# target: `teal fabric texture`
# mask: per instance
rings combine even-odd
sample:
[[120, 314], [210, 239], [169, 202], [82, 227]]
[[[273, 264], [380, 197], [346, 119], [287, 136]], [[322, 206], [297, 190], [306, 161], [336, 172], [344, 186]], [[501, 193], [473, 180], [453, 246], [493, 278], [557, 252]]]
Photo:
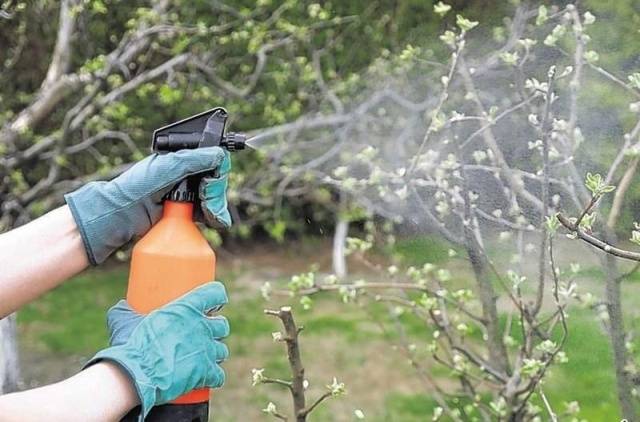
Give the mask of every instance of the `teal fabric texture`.
[[119, 365], [128, 375], [133, 382], [141, 403], [140, 421], [144, 420], [153, 406], [169, 402], [194, 389], [208, 387], [216, 388], [223, 385], [226, 376], [219, 364], [230, 356], [227, 347], [220, 340], [229, 335], [229, 323], [223, 316], [207, 317], [207, 312], [221, 308], [228, 300], [224, 286], [218, 282], [211, 282], [199, 287], [159, 309], [145, 316], [135, 313], [124, 299], [109, 310], [107, 319], [111, 335], [111, 346], [97, 353], [88, 363], [86, 367], [101, 361], [110, 361]]
[[228, 176], [231, 169], [230, 153], [224, 150], [225, 156], [217, 170], [217, 175], [214, 177], [205, 176], [200, 184], [199, 193], [199, 197], [204, 221], [211, 226], [219, 225], [228, 229], [232, 224], [229, 212], [226, 194], [228, 185]]
[[158, 221], [162, 214], [162, 199], [178, 182], [187, 177], [201, 173], [209, 173], [217, 169], [218, 177], [203, 177], [199, 190], [202, 201], [201, 205], [206, 223], [211, 224], [215, 221], [227, 228], [232, 224], [227, 208], [226, 191], [228, 174], [230, 167], [229, 153], [217, 146], [162, 154], [154, 154], [147, 157], [110, 182], [92, 182], [73, 192], [64, 196], [81, 234], [90, 263], [94, 265], [102, 263], [110, 254], [135, 237], [143, 235]]

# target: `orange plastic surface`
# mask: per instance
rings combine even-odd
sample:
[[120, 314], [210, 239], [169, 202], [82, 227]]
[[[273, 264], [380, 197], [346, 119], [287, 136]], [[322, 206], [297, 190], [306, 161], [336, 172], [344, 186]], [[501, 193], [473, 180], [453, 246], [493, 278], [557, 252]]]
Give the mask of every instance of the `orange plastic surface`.
[[[135, 245], [132, 255], [127, 295], [127, 300], [135, 311], [146, 314], [201, 285], [215, 279], [215, 254], [193, 221], [193, 204], [169, 201], [165, 201], [163, 215], [159, 222]], [[210, 389], [198, 389], [178, 398], [174, 403], [183, 404], [208, 402]]]

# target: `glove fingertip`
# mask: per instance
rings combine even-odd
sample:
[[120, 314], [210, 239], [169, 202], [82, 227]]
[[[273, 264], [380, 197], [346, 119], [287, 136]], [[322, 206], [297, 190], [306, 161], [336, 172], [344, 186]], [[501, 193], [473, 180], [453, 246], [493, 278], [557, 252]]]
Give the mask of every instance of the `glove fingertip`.
[[107, 322], [110, 327], [113, 320], [120, 318], [124, 314], [128, 314], [134, 312], [126, 300], [122, 299], [115, 304], [107, 311]]
[[227, 318], [221, 315], [211, 317], [207, 317], [207, 322], [211, 330], [211, 333], [214, 339], [219, 339], [224, 338], [229, 336], [230, 332], [230, 326], [229, 322]]
[[228, 298], [226, 289], [225, 285], [221, 282], [216, 280], [208, 283], [206, 284], [212, 287], [208, 288], [210, 289], [212, 294], [216, 294], [222, 297], [223, 300], [218, 304], [225, 304], [228, 302]]
[[223, 368], [219, 365], [216, 362], [211, 370], [213, 372], [210, 374], [210, 378], [208, 381], [207, 386], [213, 388], [218, 388], [223, 386], [225, 382], [226, 378], [226, 374]]
[[214, 344], [215, 344], [216, 352], [216, 363], [220, 363], [228, 359], [230, 355], [230, 353], [229, 349], [227, 345], [219, 341], [215, 341]]
[[191, 156], [195, 160], [200, 160], [205, 159], [209, 168], [218, 167], [223, 161], [225, 157], [225, 150], [217, 146], [210, 147], [182, 150], [178, 152], [180, 153], [184, 151], [184, 155], [191, 158]]
[[226, 290], [223, 284], [217, 281], [210, 282], [198, 287], [184, 296], [182, 300], [183, 300], [199, 309], [203, 313], [218, 306], [228, 303], [228, 299]]
[[217, 218], [218, 222], [226, 228], [230, 228], [232, 225], [232, 221], [231, 216], [227, 208], [225, 208], [220, 214]]
[[211, 228], [220, 228], [229, 229], [233, 224], [230, 213], [226, 207], [222, 211], [215, 213], [207, 206], [205, 202], [201, 202], [201, 207], [202, 215], [207, 226]]
[[115, 310], [116, 309], [120, 309], [132, 311], [132, 309], [126, 299], [121, 299], [113, 305], [110, 309], [111, 311], [111, 309]]

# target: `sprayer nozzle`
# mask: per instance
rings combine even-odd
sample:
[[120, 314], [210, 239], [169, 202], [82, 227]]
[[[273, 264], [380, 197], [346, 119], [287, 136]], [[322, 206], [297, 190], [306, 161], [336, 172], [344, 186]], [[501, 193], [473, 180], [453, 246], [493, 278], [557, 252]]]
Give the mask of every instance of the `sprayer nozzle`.
[[224, 148], [231, 152], [245, 149], [247, 135], [230, 132], [225, 133], [225, 128], [228, 116], [227, 112], [222, 108], [218, 107], [199, 114], [168, 125], [154, 131], [152, 145], [153, 152], [167, 152], [216, 146]]
[[231, 152], [245, 149], [246, 142], [247, 136], [243, 134], [230, 132], [231, 133], [227, 133], [223, 140], [221, 141], [220, 146], [226, 149]]

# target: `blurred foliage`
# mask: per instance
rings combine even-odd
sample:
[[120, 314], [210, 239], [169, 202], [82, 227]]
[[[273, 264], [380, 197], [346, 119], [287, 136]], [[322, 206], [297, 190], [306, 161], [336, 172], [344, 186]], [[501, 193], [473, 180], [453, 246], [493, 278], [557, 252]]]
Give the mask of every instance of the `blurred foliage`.
[[[169, 24], [197, 30], [175, 36], [159, 36], [131, 67], [110, 75], [105, 82], [112, 87], [119, 87], [132, 75], [183, 52], [210, 53], [210, 62], [218, 78], [240, 87], [246, 86], [256, 65], [256, 52], [266, 44], [286, 37], [291, 41], [270, 53], [265, 68], [252, 91], [243, 97], [233, 95], [192, 69], [180, 70], [139, 86], [134, 93], [110, 104], [89, 120], [84, 135], [107, 129], [127, 132], [142, 151], [147, 151], [151, 131], [157, 127], [216, 105], [224, 105], [230, 112], [235, 130], [249, 130], [268, 127], [286, 122], [312, 111], [326, 111], [330, 106], [320, 93], [319, 78], [312, 65], [314, 52], [322, 50], [321, 75], [338, 97], [348, 99], [359, 92], [365, 70], [380, 60], [387, 61], [410, 45], [421, 50], [421, 58], [437, 57], [444, 52], [437, 35], [455, 20], [452, 12], [441, 20], [433, 11], [433, 2], [414, 0], [394, 0], [331, 2], [261, 0], [257, 2], [236, 0], [225, 3], [201, 1], [174, 1], [163, 19]], [[34, 99], [48, 66], [56, 38], [59, 2], [4, 1], [1, 7], [12, 15], [0, 26], [0, 64], [0, 125], [10, 120]], [[129, 31], [142, 23], [157, 23], [160, 18], [153, 13], [153, 2], [112, 0], [86, 0], [73, 10], [80, 16], [73, 44], [71, 68], [87, 72], [99, 72], [105, 65], [105, 55], [112, 51]], [[621, 80], [638, 67], [638, 27], [640, 12], [637, 2], [631, 0], [604, 2], [590, 0], [584, 4], [598, 19], [589, 32], [604, 68], [619, 69]], [[618, 122], [613, 116], [604, 124], [603, 119], [611, 107], [627, 107], [621, 95], [601, 95], [609, 89], [609, 85], [586, 73], [589, 88], [581, 100], [598, 119], [584, 121], [586, 137], [596, 138], [594, 149], [583, 150], [581, 160], [596, 168], [610, 161], [614, 143], [632, 124], [630, 117]], [[271, 206], [240, 204], [244, 222], [264, 226], [269, 234], [280, 240], [286, 233], [308, 230], [309, 225], [295, 225], [290, 221], [309, 216], [311, 221], [332, 224], [331, 196], [308, 195], [299, 201], [292, 201], [276, 220]], [[450, 2], [454, 10], [483, 23], [476, 30], [474, 49], [489, 48], [488, 37], [500, 41], [504, 36], [515, 2], [459, 1]], [[66, 165], [66, 171], [82, 175], [99, 171], [106, 175], [113, 166], [141, 158], [123, 145], [112, 143], [97, 147], [102, 156], [95, 161], [95, 154], [83, 154]], [[21, 136], [20, 143], [28, 145], [57, 130], [66, 110], [76, 99], [70, 99], [61, 107], [56, 107], [45, 121]], [[259, 153], [236, 158], [232, 186], [240, 186], [260, 170], [266, 158]], [[8, 178], [18, 192], [24, 191], [45, 176], [44, 169], [36, 165], [25, 171], [15, 170]], [[50, 208], [51, 202], [35, 202], [29, 204], [32, 214], [38, 215]], [[265, 186], [258, 194], [269, 201], [274, 191]], [[239, 225], [233, 230], [236, 235], [247, 236], [249, 228]], [[309, 203], [321, 205], [311, 213], [304, 206]], [[640, 200], [640, 191], [634, 190], [634, 207]], [[70, 143], [80, 141], [77, 135]]]
[[[318, 2], [309, 1], [235, 0], [226, 3], [205, 1], [174, 1], [162, 17], [153, 12], [154, 3], [142, 1], [86, 0], [74, 9], [79, 18], [74, 36], [70, 70], [95, 74], [105, 67], [106, 57], [136, 26], [161, 22], [190, 29], [186, 33], [158, 35], [151, 44], [128, 68], [110, 74], [103, 83], [114, 90], [137, 74], [183, 52], [205, 56], [218, 79], [241, 89], [249, 84], [257, 63], [257, 52], [266, 45], [286, 40], [283, 45], [269, 51], [267, 61], [252, 90], [241, 97], [191, 65], [140, 85], [133, 93], [109, 104], [89, 119], [81, 133], [69, 134], [69, 145], [106, 129], [127, 132], [141, 151], [133, 151], [123, 143], [107, 141], [70, 159], [58, 156], [65, 177], [74, 178], [89, 174], [106, 175], [117, 165], [139, 159], [148, 149], [150, 134], [157, 127], [220, 104], [229, 109], [234, 130], [255, 130], [289, 122], [309, 112], [330, 111], [331, 105], [322, 94], [321, 79], [347, 104], [361, 92], [371, 74], [366, 71], [381, 61], [393, 66], [394, 58], [414, 49], [422, 59], [438, 59], [447, 54], [438, 38], [444, 28], [454, 24], [457, 11], [480, 23], [470, 41], [474, 50], [490, 49], [505, 36], [513, 8], [519, 1], [460, 0], [449, 2], [455, 12], [440, 18], [432, 11], [434, 2], [417, 0], [339, 1]], [[0, 28], [0, 87], [0, 125], [7, 123], [34, 100], [49, 64], [56, 38], [59, 1], [3, 1], [2, 9], [11, 12]], [[253, 227], [263, 227], [265, 233], [279, 240], [294, 232], [324, 233], [331, 228], [336, 210], [331, 190], [318, 195], [319, 188], [286, 202], [276, 216], [273, 207], [274, 186], [282, 176], [260, 172], [268, 158], [263, 154], [249, 153], [236, 157], [231, 184], [236, 191], [260, 177], [257, 204], [236, 197], [238, 223], [232, 233], [243, 238], [249, 235]], [[616, 69], [621, 80], [640, 66], [638, 52], [639, 5], [632, 0], [605, 2], [590, 0], [584, 4], [598, 19], [589, 29], [593, 49], [599, 52], [599, 62], [604, 68]], [[599, 117], [580, 122], [592, 148], [584, 149], [577, 159], [592, 171], [611, 161], [612, 152], [632, 123], [629, 114], [607, 113], [611, 107], [627, 109], [625, 98], [599, 79], [585, 71], [588, 87], [580, 100], [589, 116]], [[65, 114], [79, 99], [74, 95], [52, 110], [44, 121], [20, 135], [19, 144], [25, 148], [59, 130]], [[27, 167], [15, 169], [4, 179], [14, 193], [24, 192], [46, 176], [46, 164], [30, 162]], [[36, 217], [61, 201], [59, 195], [55, 200], [37, 199], [26, 204], [31, 215]], [[634, 185], [632, 206], [626, 210], [627, 220], [640, 199], [640, 188]], [[292, 150], [282, 164], [297, 162], [301, 155]], [[313, 66], [314, 53], [320, 53], [320, 75]]]
[[[272, 53], [253, 91], [240, 99], [192, 68], [182, 69], [137, 87], [134, 94], [111, 103], [90, 119], [83, 131], [91, 134], [106, 129], [126, 131], [141, 150], [146, 151], [152, 129], [217, 104], [229, 108], [235, 129], [246, 130], [265, 128], [295, 119], [308, 112], [328, 110], [330, 106], [319, 92], [319, 75], [312, 70], [313, 53], [322, 50], [321, 75], [335, 93], [346, 101], [359, 95], [365, 78], [377, 75], [372, 69], [399, 66], [408, 58], [439, 59], [448, 54], [437, 36], [446, 28], [455, 24], [455, 13], [449, 13], [442, 19], [433, 14], [433, 3], [416, 0], [352, 1], [348, 2], [238, 1], [224, 3], [204, 1], [174, 2], [165, 17], [153, 14], [153, 3], [140, 1], [94, 0], [81, 2], [75, 11], [79, 19], [74, 39], [71, 69], [96, 73], [105, 67], [106, 56], [137, 25], [167, 20], [167, 24], [196, 30], [174, 36], [161, 36], [128, 68], [107, 77], [105, 83], [116, 88], [137, 73], [181, 52], [212, 52], [210, 63], [220, 78], [241, 87], [246, 84], [255, 65], [257, 49], [275, 40], [290, 36], [292, 42]], [[4, 68], [0, 75], [0, 124], [6, 123], [33, 100], [46, 71], [56, 37], [59, 3], [51, 1], [28, 2], [4, 1], [1, 7], [12, 15], [0, 26], [0, 62]], [[359, 210], [337, 210], [333, 205], [336, 196], [329, 187], [318, 188], [285, 204], [277, 217], [270, 202], [277, 177], [261, 172], [266, 156], [255, 153], [236, 157], [232, 185], [237, 190], [253, 176], [274, 182], [262, 184], [257, 193], [269, 205], [249, 204], [238, 198], [243, 224], [235, 225], [234, 233], [244, 238], [251, 234], [249, 225], [260, 225], [268, 235], [280, 241], [293, 232], [325, 233], [331, 229], [334, 212], [340, 212], [355, 220], [364, 217]], [[595, 172], [611, 161], [624, 133], [631, 127], [633, 117], [630, 113], [608, 112], [613, 108], [627, 110], [627, 100], [607, 83], [585, 71], [588, 88], [581, 90], [581, 105], [592, 118], [580, 122], [590, 147], [579, 149], [578, 161]], [[605, 2], [590, 0], [582, 5], [597, 17], [588, 31], [602, 67], [613, 69], [621, 80], [639, 68], [638, 29], [640, 6], [632, 0]], [[503, 42], [515, 1], [484, 1], [450, 1], [453, 10], [480, 22], [469, 42], [475, 50], [488, 50]], [[105, 175], [115, 165], [141, 158], [119, 142], [96, 145], [100, 159], [88, 152], [70, 161], [67, 157], [56, 157], [66, 172], [82, 175], [101, 170]], [[19, 143], [27, 146], [58, 130], [61, 120], [75, 98], [57, 108], [38, 126], [20, 135]], [[43, 167], [31, 161], [23, 170], [15, 170], [3, 181], [16, 192], [27, 190], [43, 177]], [[46, 211], [53, 204], [37, 201], [28, 205], [34, 216]], [[85, 134], [73, 134], [69, 144], [82, 140]], [[638, 198], [625, 210], [630, 219]], [[637, 183], [631, 190], [636, 199], [640, 193]], [[292, 161], [300, 159], [296, 151], [291, 151]], [[428, 245], [416, 244], [424, 254]], [[417, 77], [425, 69], [417, 66]]]
[[[102, 83], [106, 85], [105, 93], [119, 87], [136, 75], [180, 53], [205, 54], [218, 79], [241, 88], [249, 84], [257, 62], [256, 52], [266, 45], [288, 39], [284, 45], [269, 52], [267, 62], [253, 89], [241, 98], [190, 65], [139, 86], [130, 94], [110, 103], [90, 118], [79, 133], [70, 133], [65, 141], [68, 146], [107, 129], [127, 132], [141, 152], [132, 151], [128, 146], [109, 140], [69, 159], [63, 156], [58, 159], [63, 168], [62, 178], [74, 178], [92, 174], [108, 175], [115, 166], [140, 158], [148, 149], [151, 133], [155, 128], [220, 104], [229, 110], [234, 130], [251, 130], [285, 123], [309, 112], [326, 111], [329, 105], [320, 93], [319, 76], [312, 65], [314, 52], [321, 51], [321, 76], [336, 94], [347, 101], [359, 89], [362, 72], [378, 59], [403, 50], [408, 43], [442, 51], [440, 44], [428, 46], [445, 25], [432, 11], [432, 3], [418, 0], [329, 2], [261, 0], [257, 2], [237, 0], [226, 3], [205, 1], [173, 2], [165, 15], [159, 17], [152, 9], [153, 3], [141, 1], [93, 0], [81, 2], [72, 12], [78, 15], [69, 71], [96, 74], [105, 68], [108, 54], [138, 26], [162, 23], [191, 29], [188, 33], [158, 35], [143, 53], [126, 68], [110, 74]], [[35, 99], [51, 59], [58, 26], [59, 3], [52, 1], [26, 2], [5, 1], [1, 7], [12, 15], [0, 26], [0, 64], [0, 126], [8, 123]], [[331, 195], [312, 193], [287, 204], [279, 217], [273, 217], [273, 206], [256, 206], [237, 200], [243, 220], [248, 225], [265, 227], [268, 234], [280, 240], [288, 233], [309, 229], [311, 221], [332, 224]], [[80, 100], [76, 94], [62, 102], [40, 124], [20, 134], [18, 146], [24, 149], [53, 133], [59, 133], [65, 114]], [[13, 193], [23, 193], [47, 175], [47, 163], [29, 162], [26, 167], [16, 169], [8, 176]], [[260, 171], [266, 158], [260, 154], [245, 154], [236, 157], [231, 185], [238, 189]], [[465, 10], [476, 19], [492, 22], [508, 11], [508, 4], [487, 9], [488, 2], [457, 1], [452, 4], [458, 10]], [[42, 198], [25, 204], [32, 217], [41, 214], [60, 201], [59, 195], [53, 201]], [[259, 174], [264, 181], [258, 195], [269, 203], [274, 192], [270, 187], [277, 182], [275, 175]], [[249, 229], [241, 224], [235, 227], [234, 234], [246, 236]], [[304, 206], [310, 203], [321, 205], [312, 212]], [[288, 161], [300, 160], [294, 151]], [[291, 224], [307, 218], [307, 224]]]

